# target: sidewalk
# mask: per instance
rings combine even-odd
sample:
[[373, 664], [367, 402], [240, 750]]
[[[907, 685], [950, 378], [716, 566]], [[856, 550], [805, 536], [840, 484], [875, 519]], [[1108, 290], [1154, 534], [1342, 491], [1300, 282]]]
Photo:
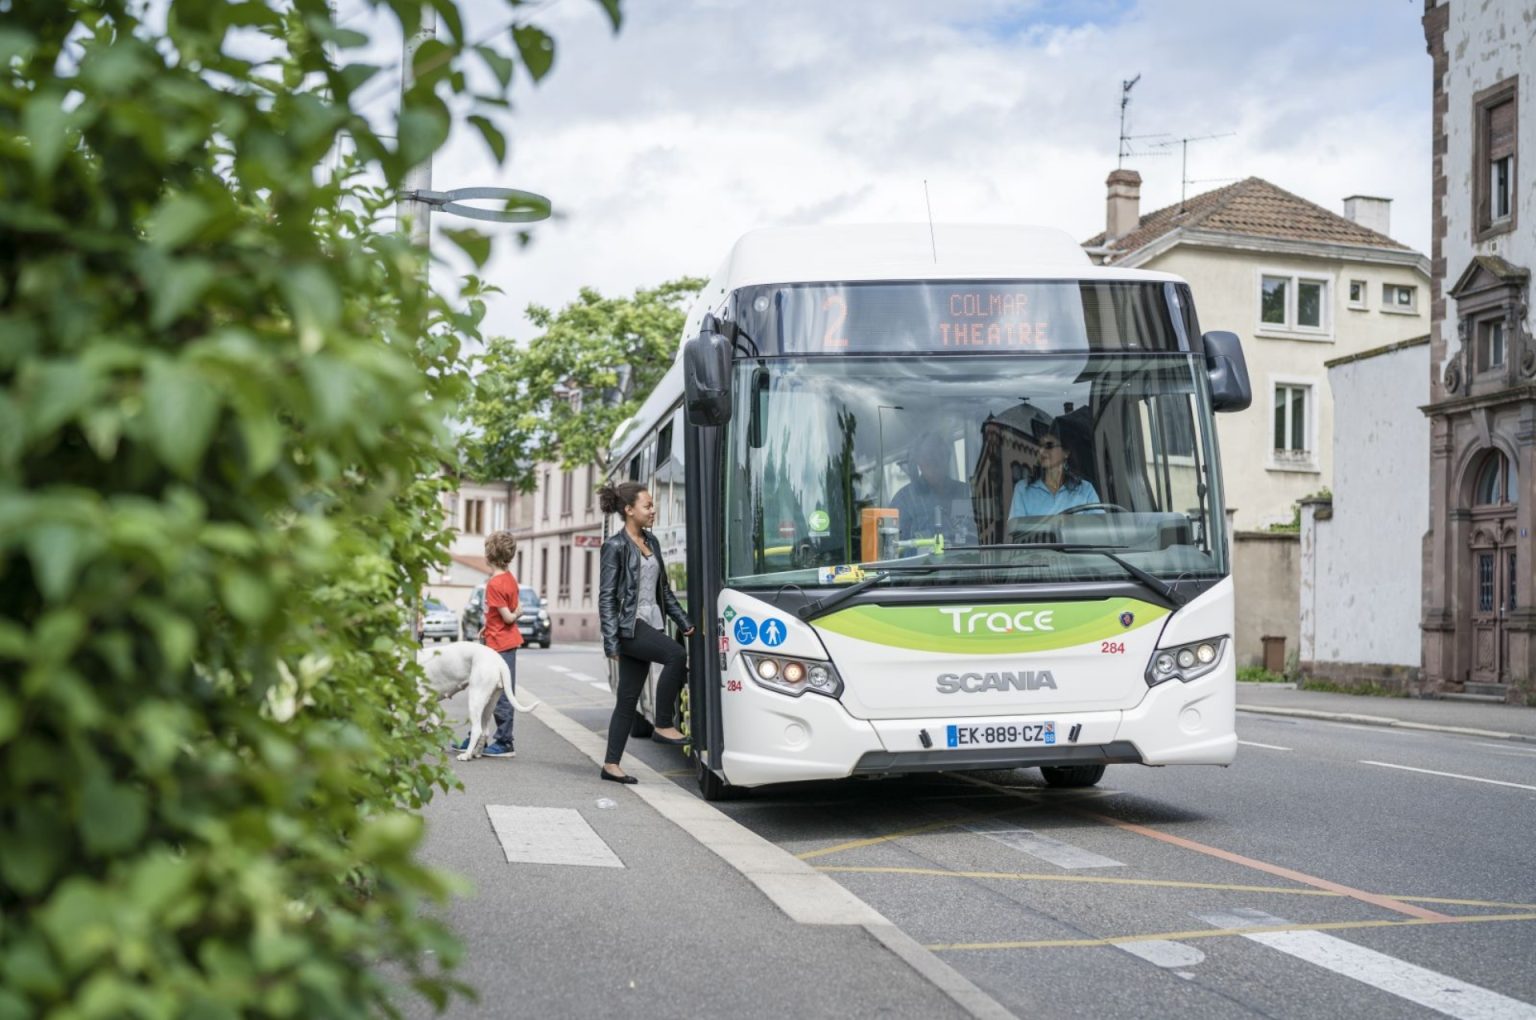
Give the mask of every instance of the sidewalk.
[[1237, 692], [1237, 711], [1457, 733], [1488, 738], [1536, 742], [1536, 708], [1483, 703], [1425, 699], [1366, 696], [1298, 689], [1288, 684], [1240, 683]]
[[[623, 765], [641, 782], [631, 787], [598, 780], [603, 741], [547, 703], [517, 719], [517, 758], [452, 762], [466, 789], [438, 796], [425, 811], [429, 831], [420, 857], [426, 864], [468, 877], [475, 892], [448, 905], [445, 917], [464, 943], [465, 956], [454, 976], [479, 990], [479, 1003], [455, 1001], [450, 1017], [670, 1017], [896, 1016], [1008, 1018], [1011, 1014], [833, 880], [754, 834], [628, 754]], [[424, 1002], [401, 999], [411, 1017], [435, 1016]], [[551, 864], [508, 860], [508, 853], [523, 853]], [[539, 683], [519, 684], [520, 689], [542, 698]], [[558, 813], [506, 809], [565, 809]]]

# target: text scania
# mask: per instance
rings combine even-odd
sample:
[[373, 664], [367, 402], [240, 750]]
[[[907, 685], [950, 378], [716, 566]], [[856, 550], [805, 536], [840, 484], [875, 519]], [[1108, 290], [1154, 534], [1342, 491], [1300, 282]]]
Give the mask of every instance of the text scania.
[[940, 674], [937, 678], [937, 692], [945, 694], [960, 693], [976, 693], [995, 690], [1002, 691], [1012, 688], [1018, 690], [1059, 689], [1050, 670], [1041, 671], [997, 672], [980, 673], [970, 672], [962, 674], [950, 673]]
[[1053, 610], [1038, 610], [1024, 609], [1013, 613], [970, 607], [941, 607], [939, 611], [951, 617], [953, 634], [974, 634], [980, 629], [992, 633], [1003, 633], [1053, 631]]

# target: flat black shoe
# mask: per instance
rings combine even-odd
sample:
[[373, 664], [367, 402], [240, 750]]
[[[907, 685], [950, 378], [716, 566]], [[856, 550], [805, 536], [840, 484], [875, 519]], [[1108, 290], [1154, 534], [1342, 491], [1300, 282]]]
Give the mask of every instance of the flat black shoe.
[[608, 772], [604, 769], [600, 769], [600, 777], [605, 780], [622, 784], [632, 785], [638, 783], [638, 779], [631, 775], [618, 776]]
[[688, 737], [673, 738], [669, 738], [653, 731], [650, 739], [655, 742], [666, 745], [679, 746], [686, 744], [688, 741]]

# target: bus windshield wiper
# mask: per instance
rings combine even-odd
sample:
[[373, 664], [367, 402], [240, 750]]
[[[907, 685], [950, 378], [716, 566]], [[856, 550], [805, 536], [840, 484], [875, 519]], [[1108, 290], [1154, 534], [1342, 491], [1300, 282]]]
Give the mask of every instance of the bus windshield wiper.
[[870, 574], [863, 579], [846, 588], [804, 605], [796, 612], [803, 621], [808, 621], [827, 612], [860, 592], [885, 581], [891, 576], [889, 570]]
[[1186, 605], [1189, 600], [1161, 578], [1133, 564], [1106, 548], [1090, 545], [1062, 543], [1013, 543], [982, 546], [953, 547], [945, 551], [1043, 550], [1071, 553], [1092, 553], [1101, 555], [1113, 561], [1144, 586], [1178, 606]]

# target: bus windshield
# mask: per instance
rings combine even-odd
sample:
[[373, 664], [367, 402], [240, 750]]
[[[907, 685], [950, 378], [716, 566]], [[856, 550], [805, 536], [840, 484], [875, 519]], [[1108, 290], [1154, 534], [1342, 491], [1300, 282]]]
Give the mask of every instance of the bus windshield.
[[1190, 353], [1079, 352], [1068, 354], [744, 358], [734, 366], [734, 409], [726, 434], [725, 549], [727, 584], [741, 588], [845, 582], [863, 570], [888, 570], [888, 584], [913, 586], [1125, 580], [1133, 567], [1167, 582], [1214, 581], [1227, 573], [1219, 476], [1214, 464], [1213, 426], [1203, 369]]

